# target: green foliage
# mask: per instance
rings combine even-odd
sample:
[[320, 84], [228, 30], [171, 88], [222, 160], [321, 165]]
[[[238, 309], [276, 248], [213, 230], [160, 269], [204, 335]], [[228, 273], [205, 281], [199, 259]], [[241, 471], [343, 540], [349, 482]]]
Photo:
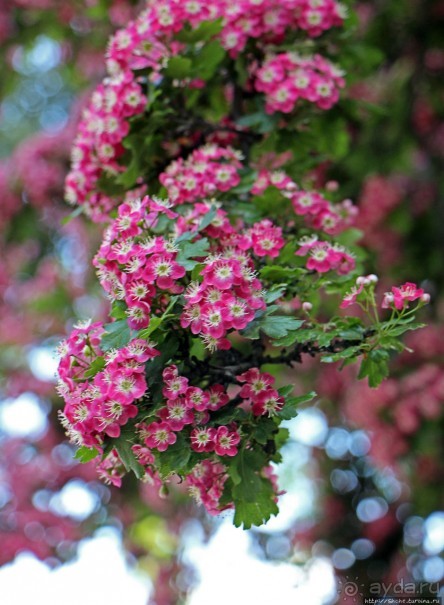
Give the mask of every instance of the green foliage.
[[253, 525], [260, 525], [279, 512], [275, 499], [275, 494], [270, 481], [260, 474], [262, 469], [267, 463], [266, 456], [263, 451], [243, 449], [232, 460], [229, 467], [229, 473], [232, 485], [232, 496], [235, 507], [234, 523], [237, 528], [243, 525], [244, 529], [248, 529]]
[[122, 348], [127, 345], [131, 337], [131, 332], [126, 319], [121, 319], [104, 325], [105, 332], [101, 341], [101, 349], [106, 352], [107, 350]]
[[287, 336], [291, 332], [295, 331], [303, 324], [303, 320], [297, 320], [291, 317], [279, 315], [272, 315], [280, 308], [274, 305], [269, 307], [265, 312], [259, 312], [256, 317], [242, 332], [243, 336], [250, 339], [259, 339], [261, 332], [274, 339], [278, 339]]
[[142, 479], [145, 474], [145, 470], [143, 466], [138, 462], [131, 448], [131, 444], [126, 438], [126, 433], [122, 433], [122, 435], [117, 439], [113, 443], [114, 447], [117, 451], [122, 462], [124, 466], [127, 471], [132, 471], [138, 479]]
[[188, 464], [190, 462], [191, 452], [189, 445], [183, 433], [176, 433], [177, 441], [168, 447], [168, 449], [163, 452], [156, 452], [155, 456], [160, 475], [164, 480], [175, 473], [181, 476], [182, 472], [191, 470]]
[[200, 262], [195, 258], [202, 258], [206, 256], [208, 252], [209, 244], [208, 240], [205, 237], [192, 243], [188, 241], [181, 241], [179, 244], [179, 251], [176, 260], [177, 263], [181, 265], [187, 270], [192, 270]]
[[298, 407], [303, 404], [312, 401], [316, 396], [316, 392], [312, 391], [301, 396], [285, 397], [285, 403], [282, 409], [277, 414], [277, 418], [281, 420], [289, 420], [297, 416], [298, 412]]
[[99, 356], [91, 363], [89, 369], [85, 372], [84, 376], [88, 379], [92, 378], [100, 371], [105, 367], [105, 361], [104, 357], [100, 356]]
[[376, 387], [389, 375], [389, 368], [388, 364], [389, 360], [389, 354], [387, 350], [381, 349], [374, 349], [364, 356], [362, 360], [358, 377], [360, 380], [368, 376], [368, 382], [370, 387]]
[[99, 454], [98, 450], [93, 447], [82, 446], [77, 449], [74, 455], [74, 459], [78, 461], [83, 464], [87, 463], [96, 458]]

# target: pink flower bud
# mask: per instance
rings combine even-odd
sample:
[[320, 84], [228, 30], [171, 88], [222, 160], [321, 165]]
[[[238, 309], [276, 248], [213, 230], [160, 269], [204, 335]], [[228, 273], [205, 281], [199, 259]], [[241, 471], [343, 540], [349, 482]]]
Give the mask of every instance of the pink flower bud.
[[332, 192], [333, 192], [337, 191], [339, 186], [337, 181], [332, 180], [327, 182], [325, 187], [327, 191]]
[[312, 310], [313, 306], [311, 303], [307, 301], [302, 303], [302, 309], [306, 312], [308, 313], [309, 312]]

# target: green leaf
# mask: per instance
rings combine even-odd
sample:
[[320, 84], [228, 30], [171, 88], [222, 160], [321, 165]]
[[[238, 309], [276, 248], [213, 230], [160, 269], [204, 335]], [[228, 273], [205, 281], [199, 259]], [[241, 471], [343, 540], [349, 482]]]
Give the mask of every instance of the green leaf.
[[95, 359], [90, 365], [89, 369], [85, 372], [84, 376], [89, 379], [92, 378], [100, 371], [105, 367], [105, 361], [104, 357], [100, 356]]
[[200, 361], [203, 361], [207, 355], [207, 351], [201, 338], [191, 338], [191, 344], [189, 352], [189, 357], [192, 358], [194, 357]]
[[69, 224], [72, 220], [80, 215], [83, 211], [83, 207], [79, 206], [67, 216], [66, 216], [60, 220], [62, 226]]
[[126, 320], [125, 318], [114, 322], [104, 325], [105, 332], [102, 337], [100, 346], [103, 351], [107, 351], [114, 348], [119, 349], [127, 345], [131, 337], [131, 332]]
[[242, 127], [252, 128], [258, 132], [258, 133], [263, 134], [270, 132], [275, 129], [280, 118], [277, 114], [268, 114], [263, 111], [259, 111], [254, 113], [243, 116], [236, 121], [236, 124]]
[[234, 524], [237, 528], [243, 525], [245, 529], [249, 529], [252, 525], [258, 526], [267, 521], [271, 515], [278, 513], [278, 507], [274, 500], [276, 495], [269, 480], [261, 476], [260, 472], [267, 463], [267, 457], [263, 451], [255, 450], [242, 450], [236, 457], [236, 462], [232, 461], [232, 465], [236, 464], [235, 469], [230, 467], [230, 478], [234, 477], [232, 495], [235, 506]]
[[261, 488], [261, 478], [258, 474], [267, 463], [266, 454], [261, 450], [252, 450], [243, 449], [235, 456], [238, 471], [241, 481], [237, 487], [233, 490], [233, 494], [237, 499], [241, 499], [247, 502], [255, 502], [257, 495]]
[[293, 393], [294, 389], [294, 385], [292, 384], [281, 387], [281, 388], [278, 389], [278, 392], [280, 396], [286, 398], [291, 394]]
[[154, 332], [165, 322], [165, 320], [176, 315], [169, 313], [174, 307], [179, 300], [179, 296], [172, 296], [167, 307], [161, 316], [152, 316], [148, 327], [142, 330], [138, 334], [138, 338], [149, 339], [150, 335]]
[[289, 283], [293, 283], [306, 273], [305, 269], [294, 267], [285, 267], [277, 265], [263, 267], [260, 271], [261, 278], [274, 282], [278, 282], [284, 280]]
[[218, 19], [213, 21], [205, 21], [199, 24], [197, 28], [192, 29], [186, 26], [179, 32], [176, 35], [177, 39], [182, 42], [189, 43], [193, 43], [201, 41], [206, 41], [215, 36], [222, 30], [222, 19]]
[[279, 430], [274, 420], [274, 419], [266, 417], [259, 417], [258, 423], [251, 433], [251, 438], [262, 445], [266, 445], [270, 441], [272, 441], [275, 433]]
[[123, 433], [118, 439], [114, 440], [113, 445], [117, 451], [122, 462], [126, 470], [128, 471], [132, 470], [138, 479], [143, 478], [145, 474], [145, 470], [143, 466], [138, 462], [131, 448], [131, 443], [127, 441], [125, 436]]
[[201, 231], [210, 225], [216, 216], [217, 212], [217, 208], [214, 204], [207, 213], [202, 219], [199, 225], [198, 231]]
[[125, 302], [123, 301], [118, 300], [113, 302], [112, 307], [110, 314], [110, 317], [117, 319], [126, 319], [126, 312], [127, 306]]
[[193, 73], [194, 77], [205, 80], [209, 80], [215, 74], [218, 67], [226, 55], [226, 51], [220, 44], [218, 41], [215, 40], [203, 46], [199, 53], [193, 62]]
[[155, 455], [161, 477], [165, 479], [169, 476], [174, 473], [180, 474], [186, 467], [191, 457], [191, 452], [189, 444], [182, 433], [176, 433], [177, 439], [175, 443], [171, 445], [163, 452], [157, 452]]
[[279, 511], [278, 507], [274, 499], [275, 495], [270, 482], [264, 479], [261, 484], [269, 483], [269, 487], [264, 487], [258, 492], [256, 502], [248, 502], [241, 500], [236, 500], [235, 505], [234, 525], [240, 528], [243, 524], [244, 529], [249, 529], [254, 525], [259, 526], [269, 520], [272, 515], [277, 515]]
[[97, 188], [102, 192], [108, 196], [112, 197], [122, 195], [125, 193], [123, 186], [117, 182], [116, 178], [104, 172], [103, 171], [97, 182]]
[[[394, 337], [399, 336], [403, 334], [408, 331], [420, 329], [426, 326], [426, 324], [420, 323], [409, 323], [402, 325], [396, 325], [387, 328], [387, 336], [391, 336]], [[385, 324], [382, 324], [383, 327], [389, 323]]]
[[293, 318], [284, 316], [266, 316], [260, 327], [263, 332], [271, 338], [281, 338], [288, 335], [289, 332], [297, 329], [304, 323], [303, 320], [297, 320]]
[[83, 464], [89, 462], [95, 458], [99, 455], [99, 451], [93, 447], [81, 446], [75, 453], [74, 458]]
[[273, 302], [282, 297], [285, 293], [287, 288], [287, 284], [275, 284], [267, 291], [264, 297], [265, 303], [269, 304]]
[[208, 253], [209, 243], [206, 238], [202, 238], [193, 243], [186, 241], [179, 242], [179, 251], [176, 258], [176, 262], [182, 266], [187, 270], [191, 270], [200, 262], [192, 258], [201, 258], [207, 256]]
[[336, 353], [326, 355], [321, 358], [322, 363], [332, 363], [360, 355], [362, 352], [361, 346], [352, 346]]
[[315, 391], [310, 391], [310, 392], [300, 396], [292, 397], [286, 397], [285, 403], [283, 407], [276, 415], [279, 419], [284, 420], [289, 420], [295, 417], [298, 413], [298, 407], [302, 404], [306, 403], [313, 400], [313, 398], [317, 395]]
[[358, 376], [359, 380], [365, 377], [368, 377], [369, 386], [373, 388], [378, 386], [389, 374], [388, 362], [389, 360], [389, 352], [383, 349], [374, 349], [368, 353], [368, 355], [363, 358]]
[[170, 59], [167, 66], [165, 70], [165, 74], [169, 77], [176, 79], [183, 79], [187, 78], [191, 76], [192, 68], [192, 63], [191, 59], [185, 57], [179, 56], [175, 56]]
[[162, 317], [159, 317], [155, 316], [150, 318], [150, 322], [148, 327], [143, 329], [138, 333], [138, 337], [144, 339], [148, 340], [150, 336], [162, 323]]
[[285, 210], [289, 208], [289, 200], [283, 196], [280, 190], [273, 186], [269, 186], [260, 196], [254, 196], [252, 199], [253, 204], [260, 209], [265, 216], [277, 216], [281, 217]]

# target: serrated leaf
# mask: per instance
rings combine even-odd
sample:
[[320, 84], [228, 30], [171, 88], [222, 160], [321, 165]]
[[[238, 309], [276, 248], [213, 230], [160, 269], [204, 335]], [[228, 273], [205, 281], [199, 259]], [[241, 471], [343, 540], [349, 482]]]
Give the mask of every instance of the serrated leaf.
[[287, 288], [287, 284], [276, 284], [272, 286], [272, 288], [267, 291], [264, 297], [265, 303], [269, 304], [277, 300], [282, 297], [285, 293]]
[[409, 324], [395, 326], [388, 329], [386, 335], [394, 337], [399, 336], [405, 333], [405, 332], [420, 329], [426, 326], [426, 324], [420, 323], [407, 323]]
[[279, 510], [275, 500], [276, 495], [269, 480], [258, 476], [258, 481], [255, 485], [255, 498], [249, 500], [245, 498], [243, 490], [244, 484], [243, 480], [233, 488], [233, 494], [235, 506], [234, 524], [237, 528], [243, 526], [244, 529], [250, 529], [253, 525], [259, 526], [266, 522], [272, 515], [277, 515]]
[[92, 378], [100, 371], [105, 367], [105, 361], [104, 357], [100, 356], [95, 359], [90, 365], [89, 369], [85, 372], [84, 376], [88, 379]]
[[389, 352], [383, 349], [374, 349], [368, 353], [368, 355], [363, 358], [358, 376], [359, 380], [367, 376], [370, 387], [375, 388], [388, 376], [389, 372], [388, 364], [389, 358]]
[[93, 447], [82, 446], [75, 452], [74, 459], [83, 464], [89, 462], [94, 459], [99, 455], [99, 451]]
[[294, 390], [294, 385], [287, 385], [278, 389], [278, 392], [280, 396], [285, 398], [289, 396]]
[[303, 320], [297, 320], [293, 318], [282, 316], [266, 316], [261, 325], [261, 330], [271, 338], [281, 338], [288, 335], [289, 332], [297, 329], [304, 323]]
[[288, 397], [285, 399], [285, 403], [283, 407], [276, 415], [280, 420], [289, 420], [295, 417], [298, 413], [298, 407], [303, 404], [313, 400], [313, 398], [317, 395], [315, 391], [310, 391], [310, 392], [300, 396]]
[[104, 325], [105, 332], [102, 337], [100, 346], [103, 351], [107, 351], [114, 348], [119, 349], [127, 345], [131, 337], [131, 332], [126, 320], [125, 318], [114, 322]]
[[138, 333], [138, 337], [144, 339], [149, 339], [150, 335], [161, 325], [162, 321], [162, 317], [159, 317], [155, 316], [150, 318], [150, 322], [148, 327], [143, 329]]
[[192, 270], [200, 262], [197, 260], [193, 260], [193, 259], [205, 257], [208, 253], [209, 245], [207, 238], [202, 238], [193, 243], [188, 241], [180, 242], [179, 245], [179, 251], [176, 258], [176, 262], [182, 266], [187, 270]]
[[262, 445], [266, 445], [270, 441], [272, 441], [274, 434], [277, 433], [278, 429], [276, 422], [272, 418], [264, 417], [259, 417], [258, 423], [251, 433], [251, 438]]

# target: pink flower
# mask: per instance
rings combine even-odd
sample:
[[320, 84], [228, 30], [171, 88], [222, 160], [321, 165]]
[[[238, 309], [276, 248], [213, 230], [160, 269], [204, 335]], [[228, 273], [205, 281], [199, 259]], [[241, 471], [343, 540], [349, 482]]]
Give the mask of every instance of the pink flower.
[[273, 416], [283, 408], [285, 401], [283, 397], [279, 396], [279, 392], [274, 389], [268, 389], [261, 392], [255, 397], [252, 407], [253, 414], [257, 416], [268, 414], [268, 416]]
[[240, 396], [245, 399], [250, 398], [255, 401], [260, 394], [265, 392], [275, 383], [275, 378], [271, 375], [267, 373], [261, 373], [258, 368], [251, 368], [250, 370], [236, 377], [239, 382], [245, 382], [240, 391]]
[[420, 299], [424, 296], [424, 290], [416, 286], [416, 284], [409, 282], [407, 282], [399, 287], [392, 287], [391, 292], [385, 293], [382, 304], [382, 308], [388, 308], [394, 306], [398, 311], [409, 307], [408, 303]]
[[201, 452], [209, 452], [214, 451], [215, 445], [216, 430], [212, 428], [208, 427], [197, 427], [192, 430], [190, 437], [191, 441], [191, 446], [194, 451]]
[[219, 426], [214, 439], [215, 443], [215, 452], [220, 456], [235, 456], [238, 450], [236, 446], [240, 441], [240, 434], [235, 430], [231, 432], [227, 426]]
[[341, 309], [346, 308], [351, 305], [355, 303], [356, 303], [357, 298], [364, 288], [364, 284], [362, 283], [359, 285], [353, 286], [350, 291], [346, 293], [340, 306]]
[[145, 427], [145, 437], [144, 441], [146, 446], [150, 448], [155, 448], [162, 452], [166, 450], [169, 446], [176, 442], [177, 437], [167, 422], [153, 422]]

